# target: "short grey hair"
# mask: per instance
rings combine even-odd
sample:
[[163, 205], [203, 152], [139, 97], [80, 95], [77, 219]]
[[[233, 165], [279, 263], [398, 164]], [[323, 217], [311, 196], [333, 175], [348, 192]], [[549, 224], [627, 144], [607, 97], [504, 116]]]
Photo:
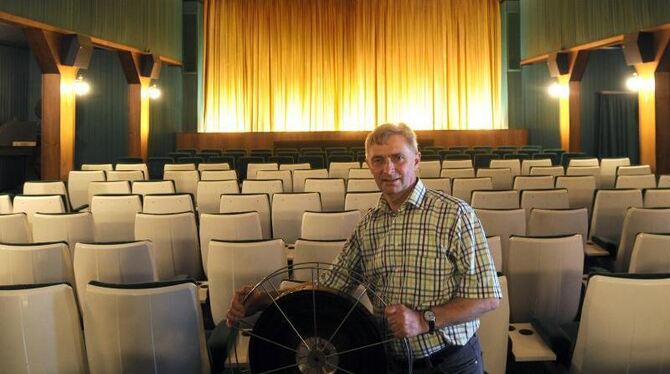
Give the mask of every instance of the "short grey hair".
[[391, 123], [388, 123], [377, 126], [366, 138], [365, 143], [366, 158], [371, 145], [384, 145], [392, 135], [399, 135], [403, 137], [414, 153], [418, 153], [418, 144], [415, 132], [405, 123], [401, 123], [395, 124]]

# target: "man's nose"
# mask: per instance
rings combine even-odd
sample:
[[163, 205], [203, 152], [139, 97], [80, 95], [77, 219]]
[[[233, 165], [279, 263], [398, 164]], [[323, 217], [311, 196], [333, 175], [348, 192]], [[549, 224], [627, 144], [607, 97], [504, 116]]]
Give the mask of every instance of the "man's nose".
[[384, 173], [389, 174], [393, 172], [395, 168], [395, 166], [393, 162], [392, 162], [390, 158], [386, 158], [385, 160], [384, 167], [383, 169]]

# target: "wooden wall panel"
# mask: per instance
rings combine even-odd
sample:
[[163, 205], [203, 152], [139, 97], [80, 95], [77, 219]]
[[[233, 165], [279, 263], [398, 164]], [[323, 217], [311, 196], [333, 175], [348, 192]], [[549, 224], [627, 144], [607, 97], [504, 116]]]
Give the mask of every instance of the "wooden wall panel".
[[[312, 145], [331, 146], [339, 145], [354, 146], [362, 146], [369, 131], [350, 131], [346, 132], [326, 131], [324, 132], [278, 132], [256, 133], [178, 133], [176, 143], [178, 148], [213, 149], [238, 148], [252, 149], [257, 148], [291, 147]], [[478, 145], [498, 146], [503, 145], [526, 145], [528, 140], [528, 133], [526, 129], [509, 129], [505, 130], [451, 130], [417, 131], [418, 142], [422, 145], [430, 145], [446, 147], [461, 145], [473, 146]]]

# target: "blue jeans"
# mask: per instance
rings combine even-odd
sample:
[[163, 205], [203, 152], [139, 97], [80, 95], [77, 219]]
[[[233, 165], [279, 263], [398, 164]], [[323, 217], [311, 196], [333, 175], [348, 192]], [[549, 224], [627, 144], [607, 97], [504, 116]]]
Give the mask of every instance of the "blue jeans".
[[[481, 374], [484, 372], [483, 367], [483, 361], [478, 337], [475, 335], [463, 346], [453, 346], [432, 355], [428, 358], [419, 359], [415, 359], [412, 366], [412, 374], [436, 374], [440, 373], [461, 374]], [[389, 372], [395, 374], [408, 373], [408, 363], [405, 361], [395, 361], [392, 365]]]

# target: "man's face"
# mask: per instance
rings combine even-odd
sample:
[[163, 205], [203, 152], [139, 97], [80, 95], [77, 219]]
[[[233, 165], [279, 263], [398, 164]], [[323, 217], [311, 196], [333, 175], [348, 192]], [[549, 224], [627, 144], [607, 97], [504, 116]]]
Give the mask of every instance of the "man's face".
[[384, 195], [392, 199], [397, 198], [410, 191], [416, 181], [416, 172], [420, 159], [420, 154], [414, 152], [401, 135], [392, 135], [384, 145], [373, 144], [368, 148], [366, 161], [373, 175], [378, 186]]

